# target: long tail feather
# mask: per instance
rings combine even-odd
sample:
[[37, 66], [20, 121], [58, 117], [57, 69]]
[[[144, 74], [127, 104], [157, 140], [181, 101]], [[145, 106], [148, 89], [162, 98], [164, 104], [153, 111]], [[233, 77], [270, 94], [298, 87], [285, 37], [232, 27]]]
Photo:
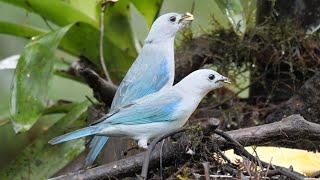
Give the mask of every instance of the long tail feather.
[[91, 166], [97, 157], [104, 146], [107, 142], [109, 138], [104, 136], [95, 136], [90, 143], [89, 147], [90, 149], [90, 151], [85, 161], [85, 167]]
[[56, 144], [67, 141], [76, 139], [87, 136], [95, 134], [99, 132], [99, 128], [95, 126], [91, 126], [89, 127], [88, 127], [71, 132], [57, 137], [50, 140], [49, 143], [53, 145]]

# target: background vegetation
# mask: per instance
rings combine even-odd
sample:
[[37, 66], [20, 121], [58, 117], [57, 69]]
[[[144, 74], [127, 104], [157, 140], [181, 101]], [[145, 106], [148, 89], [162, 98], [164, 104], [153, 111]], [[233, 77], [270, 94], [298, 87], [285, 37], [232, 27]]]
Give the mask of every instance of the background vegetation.
[[[104, 76], [101, 68], [99, 50], [101, 0], [42, 0], [0, 0], [0, 60], [13, 55], [20, 55], [16, 70], [0, 64], [0, 178], [19, 178], [40, 179], [51, 176], [71, 161], [84, 150], [84, 140], [79, 140], [53, 147], [47, 144], [48, 140], [64, 132], [84, 126], [88, 115], [87, 108], [94, 103], [101, 103], [94, 99], [92, 92], [83, 79], [69, 71], [77, 62], [80, 56], [85, 56], [100, 75]], [[196, 36], [210, 40], [210, 44], [203, 48], [201, 59], [206, 59], [202, 66], [217, 69], [232, 78], [234, 86], [226, 92], [227, 96], [220, 97], [214, 96], [205, 100], [194, 117], [207, 117], [213, 115], [223, 119], [222, 128], [231, 129], [264, 123], [264, 111], [244, 123], [240, 117], [255, 108], [262, 109], [290, 98], [306, 79], [312, 76], [319, 66], [318, 53], [314, 49], [318, 48], [317, 20], [313, 17], [300, 17], [310, 20], [310, 24], [301, 24], [303, 19], [292, 18], [290, 12], [283, 12], [282, 1], [267, 1], [273, 7], [267, 12], [268, 7], [260, 1], [250, 0], [138, 0], [121, 0], [108, 8], [104, 16], [104, 59], [114, 83], [119, 83], [138, 53], [154, 19], [160, 15], [169, 12], [192, 12], [196, 19], [191, 28], [185, 30], [178, 35], [176, 43], [180, 50], [188, 49]], [[187, 55], [179, 58], [187, 61], [195, 58]], [[219, 105], [224, 105], [228, 107], [218, 106], [222, 112], [211, 112]], [[188, 73], [177, 73], [177, 80]], [[194, 67], [185, 67], [186, 72], [193, 71]], [[282, 89], [289, 86], [290, 91]], [[245, 105], [240, 101], [246, 99]]]

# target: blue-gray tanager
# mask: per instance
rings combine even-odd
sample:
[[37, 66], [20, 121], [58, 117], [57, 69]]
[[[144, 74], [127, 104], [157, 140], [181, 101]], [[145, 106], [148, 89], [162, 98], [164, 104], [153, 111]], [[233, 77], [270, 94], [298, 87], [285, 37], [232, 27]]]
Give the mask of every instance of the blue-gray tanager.
[[[161, 16], [154, 22], [148, 35], [145, 41], [145, 43], [139, 55], [127, 73], [120, 85], [113, 100], [109, 114], [112, 114], [117, 111], [122, 107], [146, 95], [154, 93], [161, 89], [169, 87], [173, 85], [174, 77], [174, 39], [176, 32], [188, 24], [193, 20], [193, 15], [189, 14], [168, 13]], [[95, 136], [89, 144], [90, 151], [85, 162], [85, 166], [90, 166], [94, 161], [108, 140], [108, 137], [102, 136]]]
[[97, 124], [57, 137], [48, 142], [51, 144], [55, 144], [91, 135], [96, 135], [112, 137], [115, 136], [124, 136], [132, 138], [138, 141], [138, 145], [143, 148], [147, 148], [147, 143], [149, 139], [164, 134], [168, 132], [182, 127], [197, 107], [200, 102], [207, 93], [212, 90], [223, 86], [230, 81], [227, 78], [212, 70], [202, 69], [192, 73], [175, 85], [139, 99], [131, 104], [110, 115], [103, 121]]

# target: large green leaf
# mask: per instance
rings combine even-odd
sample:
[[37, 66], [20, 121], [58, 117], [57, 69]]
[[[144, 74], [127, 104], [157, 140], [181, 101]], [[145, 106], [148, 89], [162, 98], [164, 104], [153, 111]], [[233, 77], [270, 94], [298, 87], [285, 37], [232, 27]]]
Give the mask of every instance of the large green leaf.
[[96, 21], [99, 22], [100, 18], [100, 8], [101, 0], [61, 0], [65, 2], [66, 2], [76, 9], [80, 11], [84, 14], [85, 14]]
[[[84, 55], [94, 62], [95, 64], [100, 65], [99, 58], [99, 25], [100, 4], [99, 0], [90, 1], [76, 0], [46, 0], [48, 1], [36, 0], [23, 1], [21, 0], [1, 0], [27, 9], [39, 14], [45, 18], [59, 25], [64, 25], [75, 22], [78, 22], [68, 33], [62, 43], [61, 48], [75, 55]], [[162, 0], [153, 0], [148, 2], [132, 0], [121, 0], [108, 8], [105, 17], [105, 22], [104, 55], [109, 70], [112, 76], [118, 80], [120, 80], [132, 63], [137, 54], [131, 27], [129, 20], [130, 20], [130, 3], [132, 2], [144, 16], [149, 24], [151, 24], [157, 15], [162, 4]], [[11, 33], [7, 31], [6, 33]]]
[[29, 1], [23, 0], [1, 0], [1, 1], [15, 5], [26, 9], [27, 10], [32, 11], [53, 22], [57, 24], [57, 25], [64, 26], [78, 21], [85, 22], [92, 25], [93, 26], [97, 27], [99, 26], [99, 22], [83, 13], [74, 7], [70, 5], [66, 2], [59, 0], [27, 0]]
[[31, 9], [26, 1], [22, 0], [1, 0], [1, 1], [12, 4], [13, 5], [21, 7], [29, 11], [31, 11]]
[[[100, 65], [99, 56], [99, 31], [95, 28], [90, 25], [85, 23], [80, 22], [72, 26], [60, 44], [60, 48], [74, 55], [84, 55], [90, 59], [99, 66]], [[132, 45], [124, 43], [119, 43], [126, 41], [122, 41], [120, 37], [115, 35], [114, 38], [119, 40], [117, 45], [113, 42], [106, 36], [104, 38], [105, 45], [104, 46], [104, 51], [105, 59], [108, 65], [109, 70], [114, 78], [120, 80], [130, 66], [136, 55], [135, 49]], [[5, 22], [0, 21], [0, 33], [4, 33], [22, 37], [28, 38], [43, 34], [46, 32], [41, 29], [35, 27], [27, 26]], [[123, 44], [121, 49], [119, 44]]]
[[[110, 41], [111, 42], [116, 45], [124, 52], [126, 52], [130, 54], [135, 54], [136, 52], [132, 30], [130, 23], [130, 5], [129, 7], [130, 1], [128, 0], [121, 0], [116, 3], [107, 9], [107, 11], [105, 15], [105, 23], [104, 21], [105, 27], [105, 35]], [[106, 42], [106, 45], [108, 45], [108, 42]], [[109, 51], [109, 53], [111, 52], [113, 51]]]
[[15, 131], [17, 132], [29, 130], [33, 124], [37, 121], [46, 105], [48, 88], [49, 88], [49, 81], [53, 74], [52, 72], [54, 63], [53, 60], [55, 50], [63, 37], [72, 25], [70, 25], [55, 31], [47, 34], [34, 40], [27, 44], [18, 62], [15, 74], [12, 91], [11, 104], [12, 121]]
[[[83, 7], [86, 3], [81, 1], [82, 5], [75, 6], [76, 1], [71, 0], [67, 1], [57, 0], [48, 0], [44, 1], [40, 0], [29, 0], [28, 3], [24, 4], [18, 0], [0, 0], [10, 3], [14, 5], [18, 5], [23, 8], [28, 7], [34, 12], [59, 25], [65, 25], [70, 23], [77, 22], [75, 26], [70, 31], [61, 45], [61, 48], [75, 55], [84, 55], [98, 65], [100, 65], [99, 58], [99, 38], [100, 34], [99, 27], [99, 23], [97, 19], [93, 19], [87, 14], [92, 14], [93, 2], [89, 3], [91, 8], [90, 12], [84, 13]], [[128, 68], [129, 68], [137, 54], [130, 22], [129, 0], [122, 0], [109, 7], [106, 13], [105, 20], [104, 56], [109, 70], [112, 76], [118, 80], [120, 80]], [[100, 13], [100, 8], [97, 8], [97, 13]], [[30, 4], [30, 6], [26, 6], [26, 4]]]
[[[88, 24], [79, 22], [74, 25], [69, 31], [63, 40], [61, 44], [62, 49], [75, 55], [84, 55], [95, 63], [95, 64], [100, 65], [99, 56], [99, 38], [100, 36], [98, 31]], [[104, 37], [104, 54], [106, 62], [108, 66], [108, 69], [113, 77], [120, 80], [132, 63], [136, 54], [135, 48], [129, 44], [124, 44], [125, 41], [121, 41], [119, 36], [119, 41], [117, 45], [107, 37]], [[123, 42], [123, 44], [119, 42]]]
[[131, 1], [138, 10], [145, 18], [147, 22], [148, 25], [151, 26], [153, 22], [158, 15], [159, 12], [162, 5], [163, 0], [131, 0]]
[[85, 117], [85, 113], [89, 104], [87, 101], [82, 103], [74, 105], [70, 112], [61, 119], [43, 135], [36, 139], [33, 143], [26, 147], [16, 159], [5, 167], [4, 169], [0, 170], [0, 179], [47, 179], [63, 167], [69, 162], [73, 160], [76, 156], [82, 152], [84, 148], [84, 140], [77, 140], [60, 144], [55, 146], [48, 144], [48, 141], [52, 138], [62, 134], [67, 131], [68, 127], [73, 126], [76, 122], [80, 122], [83, 124]]
[[27, 38], [31, 38], [38, 35], [46, 33], [46, 31], [42, 29], [25, 25], [22, 25], [8, 22], [0, 21], [0, 33], [9, 34], [17, 36], [19, 36]]

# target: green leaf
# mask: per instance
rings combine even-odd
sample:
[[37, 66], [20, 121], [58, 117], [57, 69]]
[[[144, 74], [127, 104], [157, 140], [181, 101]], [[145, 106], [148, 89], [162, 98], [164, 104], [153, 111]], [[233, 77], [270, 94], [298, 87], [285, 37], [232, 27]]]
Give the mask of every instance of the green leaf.
[[57, 24], [57, 25], [64, 26], [78, 21], [85, 22], [92, 25], [93, 26], [98, 28], [99, 26], [99, 22], [83, 13], [74, 7], [67, 3], [63, 1], [59, 0], [27, 0], [29, 1], [21, 0], [1, 0], [1, 1], [15, 5], [23, 8], [27, 10], [32, 11], [53, 22]]
[[164, 0], [131, 0], [131, 1], [138, 10], [145, 18], [150, 28], [153, 22], [157, 17], [161, 8], [163, 1]]
[[12, 122], [16, 132], [25, 131], [29, 130], [33, 124], [37, 121], [46, 105], [47, 95], [49, 85], [49, 81], [53, 74], [52, 72], [54, 63], [53, 61], [54, 53], [60, 41], [72, 25], [70, 25], [55, 31], [47, 34], [34, 40], [27, 44], [18, 62], [14, 78], [10, 109], [12, 116]]
[[[73, 25], [61, 42], [59, 47], [67, 52], [77, 56], [84, 55], [94, 62], [98, 66], [100, 66], [99, 55], [99, 41], [100, 35], [98, 30], [92, 26], [85, 23], [80, 22]], [[122, 39], [120, 34], [115, 33], [113, 35], [114, 37], [109, 37], [109, 35], [104, 37], [104, 54], [107, 65], [110, 72], [113, 78], [120, 80], [126, 72], [132, 63], [137, 54], [132, 42], [130, 43], [124, 43], [127, 41], [129, 42], [130, 36], [126, 36], [126, 40]], [[4, 33], [18, 36], [28, 38], [34, 37], [45, 33], [45, 31], [29, 26], [22, 26], [22, 25], [5, 22], [0, 22], [0, 33]], [[129, 22], [123, 17], [118, 19], [120, 21], [126, 21], [122, 24], [126, 24]], [[110, 38], [114, 38], [114, 41], [110, 41]], [[24, 33], [23, 29], [26, 29]]]
[[[87, 57], [100, 67], [99, 54], [99, 38], [100, 34], [99, 27], [99, 23], [97, 19], [93, 19], [83, 12], [82, 8], [77, 7], [74, 5], [75, 1], [48, 0], [44, 1], [40, 0], [34, 0], [22, 1], [29, 3], [24, 4], [17, 0], [10, 1], [6, 0], [1, 0], [24, 8], [28, 7], [34, 12], [59, 25], [65, 25], [70, 23], [77, 22], [75, 26], [73, 26], [60, 46], [62, 49], [75, 55], [83, 55]], [[108, 8], [105, 17], [104, 56], [108, 69], [115, 80], [121, 80], [123, 76], [134, 60], [137, 54], [130, 22], [130, 8], [129, 10], [130, 0], [121, 0]], [[100, 12], [100, 8], [98, 8], [96, 12]]]
[[22, 37], [29, 38], [43, 34], [47, 33], [46, 32], [45, 30], [38, 28], [24, 25], [16, 24], [8, 22], [0, 21], [0, 33], [9, 34]]
[[60, 113], [67, 113], [74, 108], [75, 104], [70, 102], [58, 101], [58, 102], [54, 104], [47, 108], [43, 111], [43, 115], [53, 114]]
[[98, 22], [100, 21], [100, 8], [101, 0], [61, 0], [68, 3], [69, 5], [78, 10], [84, 14], [85, 14], [92, 19], [93, 19]]
[[25, 148], [17, 158], [0, 171], [0, 179], [47, 179], [75, 158], [79, 154], [84, 150], [84, 140], [77, 140], [60, 144], [55, 146], [48, 144], [48, 141], [53, 138], [66, 132], [70, 126], [74, 126], [75, 123], [81, 121], [83, 123], [85, 119], [86, 111], [89, 104], [86, 100], [85, 102], [78, 104], [74, 105], [70, 112], [67, 114], [54, 125], [43, 135], [38, 138], [31, 144]]
[[[137, 54], [134, 42], [133, 34], [129, 20], [130, 20], [130, 11], [129, 7], [130, 1], [128, 0], [121, 0], [116, 3], [108, 8], [104, 20], [105, 31], [104, 42], [104, 57], [109, 71], [114, 79], [118, 80], [122, 79], [123, 76], [132, 63], [135, 58]], [[100, 30], [88, 24], [82, 22], [78, 22], [68, 33], [62, 43], [62, 48], [76, 55], [83, 55], [93, 61], [96, 65], [100, 66], [99, 50]]]
[[129, 5], [130, 1], [126, 0], [121, 0], [116, 3], [107, 9], [107, 11], [105, 15], [105, 35], [112, 43], [116, 44], [120, 48], [124, 50], [127, 50], [131, 52], [136, 49], [134, 49], [134, 47], [133, 36], [131, 26], [129, 20], [130, 22], [130, 7]]
[[31, 9], [26, 1], [22, 0], [2, 0], [0, 1], [4, 2], [17, 6], [25, 9], [29, 11], [31, 11]]
[[[91, 60], [97, 65], [100, 66], [99, 55], [99, 42], [100, 34], [96, 29], [89, 25], [85, 23], [79, 22], [74, 25], [68, 32], [63, 40], [62, 39], [61, 48], [64, 50], [78, 56], [80, 55], [84, 55]], [[114, 40], [116, 39], [120, 40], [116, 43], [110, 40], [109, 35], [104, 37], [104, 55], [108, 69], [114, 79], [120, 80], [123, 76], [132, 63], [136, 56], [136, 52], [135, 48], [129, 41], [124, 39], [126, 39], [125, 35], [123, 35], [123, 39], [120, 39], [120, 34], [116, 35], [114, 33]]]
[[239, 1], [241, 0], [221, 0], [223, 1], [218, 0], [216, 1], [215, 1], [220, 8], [222, 12], [224, 12], [232, 26], [235, 32], [239, 34], [239, 35], [243, 35], [246, 29], [246, 20], [241, 2]]

